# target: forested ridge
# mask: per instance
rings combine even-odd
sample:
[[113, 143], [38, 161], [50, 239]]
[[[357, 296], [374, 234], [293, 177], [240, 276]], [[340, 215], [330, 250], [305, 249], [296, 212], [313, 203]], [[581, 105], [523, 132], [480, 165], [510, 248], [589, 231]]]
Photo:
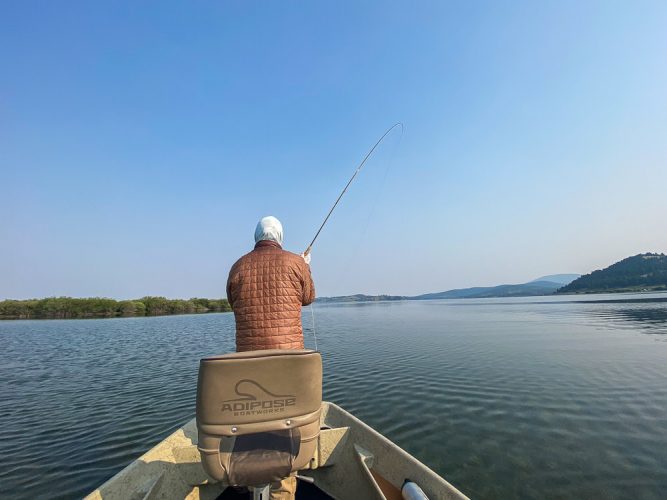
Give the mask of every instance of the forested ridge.
[[667, 255], [660, 253], [645, 253], [626, 258], [604, 269], [594, 271], [589, 274], [580, 277], [569, 284], [559, 289], [557, 293], [584, 293], [624, 291], [659, 290], [667, 290]]
[[139, 299], [118, 301], [107, 298], [87, 298], [53, 297], [40, 299], [20, 300], [8, 300], [0, 301], [0, 319], [50, 319], [133, 317], [218, 312], [232, 311], [227, 299], [216, 299], [194, 298], [185, 300], [181, 299], [168, 299], [164, 297], [152, 297], [148, 296]]

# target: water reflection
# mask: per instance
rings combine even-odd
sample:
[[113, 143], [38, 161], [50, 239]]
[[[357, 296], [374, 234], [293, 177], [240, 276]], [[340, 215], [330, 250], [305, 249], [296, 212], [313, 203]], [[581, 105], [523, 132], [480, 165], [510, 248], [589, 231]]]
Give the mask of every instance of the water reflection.
[[605, 309], [593, 309], [588, 312], [608, 322], [613, 326], [615, 322], [628, 322], [632, 328], [641, 333], [652, 334], [667, 334], [667, 306], [663, 305], [654, 307], [625, 307]]
[[618, 316], [633, 322], [645, 324], [647, 323], [651, 325], [662, 329], [662, 333], [667, 333], [667, 309], [663, 308], [659, 309], [655, 308], [649, 309], [620, 309], [616, 312]]

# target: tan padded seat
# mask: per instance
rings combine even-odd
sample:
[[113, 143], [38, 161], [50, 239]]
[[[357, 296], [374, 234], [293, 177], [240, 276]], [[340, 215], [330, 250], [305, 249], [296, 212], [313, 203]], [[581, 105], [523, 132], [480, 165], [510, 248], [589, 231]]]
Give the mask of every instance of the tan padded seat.
[[320, 353], [312, 350], [265, 350], [234, 353], [204, 358], [200, 362], [197, 392], [196, 415], [199, 439], [198, 444], [204, 468], [213, 479], [233, 485], [256, 486], [280, 480], [307, 466], [316, 451], [322, 396], [322, 365]]

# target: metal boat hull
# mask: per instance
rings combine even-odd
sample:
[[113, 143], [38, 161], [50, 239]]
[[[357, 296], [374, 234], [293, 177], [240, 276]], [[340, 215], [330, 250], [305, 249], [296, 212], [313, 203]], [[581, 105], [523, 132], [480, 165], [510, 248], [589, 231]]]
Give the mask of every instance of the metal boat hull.
[[[400, 498], [400, 488], [406, 479], [417, 483], [430, 499], [466, 499], [465, 495], [426, 466], [376, 431], [349, 413], [332, 403], [324, 402], [322, 406], [321, 429], [317, 450], [308, 469], [301, 471], [300, 475], [311, 477], [318, 489], [336, 499], [387, 499]], [[212, 482], [202, 468], [197, 443], [197, 429], [194, 418], [87, 496], [87, 500], [168, 499], [213, 499], [221, 495], [226, 488], [225, 484]]]

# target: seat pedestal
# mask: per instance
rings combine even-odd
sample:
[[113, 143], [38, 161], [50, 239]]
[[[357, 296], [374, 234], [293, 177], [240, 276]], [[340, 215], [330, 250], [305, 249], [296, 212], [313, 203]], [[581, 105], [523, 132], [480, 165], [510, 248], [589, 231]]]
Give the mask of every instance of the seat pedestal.
[[269, 500], [270, 496], [270, 485], [266, 483], [266, 485], [254, 487], [252, 488], [253, 496], [253, 500]]

